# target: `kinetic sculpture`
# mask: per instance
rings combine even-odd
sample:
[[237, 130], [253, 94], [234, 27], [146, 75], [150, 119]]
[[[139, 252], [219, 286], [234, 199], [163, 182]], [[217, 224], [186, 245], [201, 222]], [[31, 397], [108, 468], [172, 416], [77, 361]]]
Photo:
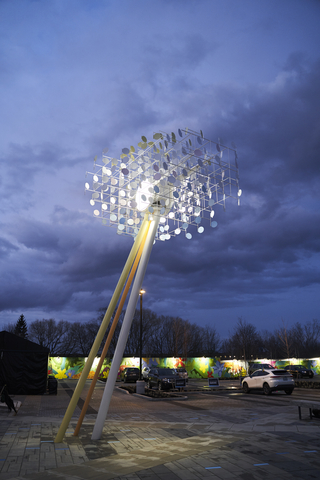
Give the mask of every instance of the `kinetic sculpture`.
[[199, 234], [204, 232], [204, 218], [209, 217], [211, 227], [215, 228], [218, 224], [212, 219], [214, 215], [213, 206], [217, 204], [225, 205], [226, 198], [233, 196], [240, 200], [241, 192], [239, 185], [237, 157], [236, 150], [205, 139], [202, 133], [179, 129], [177, 137], [175, 134], [156, 133], [150, 142], [143, 136], [137, 152], [133, 146], [123, 149], [119, 159], [108, 157], [105, 151], [102, 156], [103, 166], [98, 166], [98, 172], [92, 173], [93, 179], [92, 188], [86, 183], [86, 190], [92, 192], [91, 205], [96, 207], [93, 213], [97, 217], [101, 218], [103, 223], [117, 228], [119, 234], [136, 236], [145, 214], [159, 216], [160, 225], [154, 239], [164, 241], [183, 232], [188, 239], [192, 239], [192, 234], [188, 228], [193, 224]]
[[[220, 204], [225, 208], [226, 198], [233, 197], [240, 203], [241, 190], [239, 186], [237, 155], [235, 144], [231, 148], [204, 138], [202, 131], [198, 133], [187, 129], [178, 129], [177, 134], [160, 132], [154, 134], [151, 142], [144, 135], [136, 150], [133, 146], [123, 149], [119, 158], [108, 157], [106, 149], [102, 155], [102, 165], [98, 165], [95, 157], [95, 171], [88, 174], [92, 176], [92, 184], [85, 183], [86, 192], [91, 192], [90, 204], [94, 207], [94, 216], [101, 219], [103, 224], [117, 228], [117, 234], [133, 236], [135, 241], [97, 336], [62, 423], [55, 441], [61, 441], [72, 415], [103, 337], [119, 299], [126, 280], [131, 269], [130, 284], [134, 273], [135, 278], [109, 374], [92, 436], [93, 440], [100, 439], [120, 365], [153, 243], [157, 241], [166, 241], [173, 237], [181, 234], [190, 240], [194, 234], [202, 234], [207, 226], [214, 228], [218, 225], [214, 218], [214, 206]], [[139, 248], [139, 260], [135, 262], [135, 267], [131, 268]], [[135, 269], [139, 262], [136, 274]]]

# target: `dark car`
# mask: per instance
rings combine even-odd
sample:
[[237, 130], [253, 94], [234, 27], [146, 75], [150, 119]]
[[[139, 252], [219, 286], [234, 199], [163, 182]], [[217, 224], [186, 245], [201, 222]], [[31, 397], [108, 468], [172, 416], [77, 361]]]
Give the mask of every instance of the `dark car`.
[[179, 367], [175, 369], [177, 374], [181, 377], [179, 378], [183, 378], [187, 381], [185, 382], [188, 383], [188, 374], [186, 369], [182, 367]]
[[176, 373], [174, 369], [168, 368], [152, 368], [149, 372], [147, 379], [147, 388], [157, 387], [159, 390], [170, 389], [175, 388], [176, 379], [180, 379], [180, 376]]
[[131, 367], [127, 367], [122, 371], [120, 376], [121, 380], [127, 383], [130, 382], [136, 382], [140, 377], [140, 370], [137, 368]]
[[262, 369], [271, 369], [275, 368], [270, 364], [264, 363], [253, 363], [249, 365], [249, 367], [248, 374], [251, 375], [254, 371]]
[[309, 378], [313, 378], [314, 374], [312, 370], [307, 368], [302, 365], [288, 365], [283, 369], [291, 373], [293, 377], [298, 378], [302, 378], [304, 377]]

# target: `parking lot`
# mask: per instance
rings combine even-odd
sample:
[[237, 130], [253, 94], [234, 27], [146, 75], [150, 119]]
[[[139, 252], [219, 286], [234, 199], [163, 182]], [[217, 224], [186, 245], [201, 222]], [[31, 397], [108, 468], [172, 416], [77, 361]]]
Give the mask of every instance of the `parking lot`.
[[182, 392], [184, 398], [169, 400], [148, 400], [139, 396], [131, 395], [119, 388], [119, 381], [115, 389], [101, 440], [93, 442], [91, 436], [104, 387], [103, 383], [98, 383], [78, 438], [72, 435], [90, 384], [88, 380], [62, 444], [54, 443], [54, 439], [77, 381], [59, 380], [58, 395], [28, 396], [17, 396], [13, 398], [15, 402], [22, 402], [17, 417], [3, 409], [0, 413], [1, 454], [0, 463], [0, 480], [28, 478], [37, 480], [86, 479], [150, 480], [155, 479], [167, 480], [211, 478], [250, 479], [320, 478], [320, 419], [310, 419], [306, 410], [299, 421], [297, 407], [290, 402], [295, 399], [307, 399], [320, 402], [320, 390], [296, 389], [290, 397], [281, 392], [266, 396], [260, 391], [245, 395], [240, 388], [239, 381], [220, 381], [219, 387], [202, 391], [193, 391], [207, 384], [207, 380], [190, 380], [186, 391]]

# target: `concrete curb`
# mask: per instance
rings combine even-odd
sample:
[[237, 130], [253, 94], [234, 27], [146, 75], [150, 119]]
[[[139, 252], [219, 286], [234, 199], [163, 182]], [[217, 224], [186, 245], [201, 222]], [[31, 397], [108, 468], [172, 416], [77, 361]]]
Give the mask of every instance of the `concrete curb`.
[[164, 398], [166, 397], [161, 398], [151, 397], [148, 396], [135, 393], [130, 395], [138, 397], [141, 398], [145, 399], [143, 400], [154, 401], [163, 401], [182, 400], [186, 400], [189, 398], [186, 396], [181, 396], [177, 395], [176, 397], [172, 397]]
[[117, 390], [122, 392], [123, 393], [130, 395], [130, 393], [126, 390], [118, 386], [116, 386], [115, 389], [117, 389]]
[[[232, 390], [236, 392], [243, 391], [241, 387], [223, 387], [225, 386], [209, 387], [206, 386], [202, 388], [189, 389], [191, 390], [185, 389], [184, 392], [185, 394], [192, 393], [196, 393], [205, 395], [212, 394], [216, 391]], [[143, 398], [143, 399], [148, 400], [154, 401], [173, 400], [179, 399], [180, 400], [186, 400], [189, 398], [185, 395], [181, 395], [177, 394], [175, 398], [169, 397], [168, 398], [164, 397], [161, 398], [151, 397], [144, 395], [135, 393], [131, 393], [122, 387], [116, 386], [115, 388], [119, 391], [123, 392], [126, 394]]]

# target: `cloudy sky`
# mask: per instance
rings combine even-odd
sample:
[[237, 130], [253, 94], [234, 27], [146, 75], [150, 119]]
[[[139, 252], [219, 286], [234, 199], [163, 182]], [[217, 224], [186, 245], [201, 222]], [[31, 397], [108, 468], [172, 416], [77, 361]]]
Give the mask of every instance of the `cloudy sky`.
[[238, 149], [242, 203], [240, 207], [230, 200], [225, 211], [216, 209], [217, 228], [191, 240], [181, 236], [154, 245], [144, 284], [144, 305], [160, 314], [178, 316], [201, 325], [212, 324], [225, 337], [240, 317], [262, 329], [274, 330], [283, 321], [289, 324], [319, 319], [320, 247], [320, 52], [320, 2], [316, 0], [144, 0], [20, 0], [2, 0], [0, 4], [1, 95], [0, 100], [0, 153], [1, 163], [0, 196], [0, 325], [15, 322], [22, 312], [28, 322], [44, 318], [85, 321], [96, 317], [98, 309], [108, 304], [132, 244], [132, 238], [119, 236], [94, 218], [89, 195], [84, 195], [85, 172], [92, 169], [93, 159], [107, 146], [111, 156], [119, 156], [123, 147], [137, 144], [143, 135], [150, 137], [158, 130], [171, 132], [181, 128], [202, 129], [205, 137], [216, 141], [220, 137], [229, 146], [233, 140]]

